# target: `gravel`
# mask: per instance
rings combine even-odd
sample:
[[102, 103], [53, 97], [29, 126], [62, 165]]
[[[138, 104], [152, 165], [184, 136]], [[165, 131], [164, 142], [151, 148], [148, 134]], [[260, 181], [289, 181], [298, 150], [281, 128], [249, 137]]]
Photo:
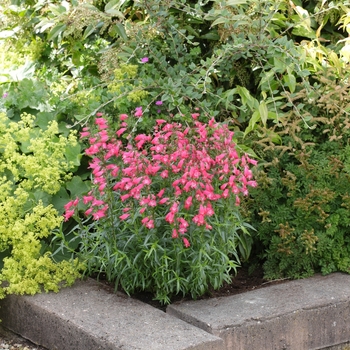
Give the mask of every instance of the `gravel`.
[[18, 335], [11, 332], [0, 325], [0, 350], [47, 350], [47, 349], [32, 343], [29, 341], [23, 338]]

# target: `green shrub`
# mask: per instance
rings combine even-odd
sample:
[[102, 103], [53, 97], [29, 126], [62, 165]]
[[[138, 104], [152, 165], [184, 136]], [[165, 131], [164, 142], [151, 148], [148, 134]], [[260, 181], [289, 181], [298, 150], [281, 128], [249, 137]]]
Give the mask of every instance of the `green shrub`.
[[318, 99], [311, 101], [306, 92], [299, 94], [298, 102], [306, 104], [304, 108], [309, 109], [309, 120], [307, 125], [292, 113], [284, 117], [280, 125], [273, 129], [281, 137], [282, 145], [269, 144], [258, 141], [257, 152], [263, 154], [266, 163], [257, 176], [257, 180], [260, 186], [252, 192], [253, 199], [250, 204], [253, 218], [252, 224], [258, 227], [257, 243], [262, 249], [261, 255], [266, 261], [264, 265], [266, 276], [270, 278], [290, 277], [297, 278], [308, 276], [316, 272], [328, 273], [336, 271], [350, 272], [350, 237], [349, 233], [350, 217], [349, 205], [350, 187], [350, 148], [349, 144], [350, 128], [348, 118], [350, 85], [346, 82], [339, 82], [332, 70], [327, 70], [327, 75], [313, 77], [320, 82]]

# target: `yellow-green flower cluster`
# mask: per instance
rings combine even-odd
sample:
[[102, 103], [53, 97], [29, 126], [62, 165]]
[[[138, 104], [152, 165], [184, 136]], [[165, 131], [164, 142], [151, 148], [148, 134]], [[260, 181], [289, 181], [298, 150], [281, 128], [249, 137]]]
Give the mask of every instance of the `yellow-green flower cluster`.
[[0, 114], [0, 251], [9, 253], [3, 262], [3, 267], [0, 273], [0, 297], [10, 293], [24, 293], [33, 294], [43, 289], [57, 291], [60, 283], [72, 284], [79, 274], [74, 262], [67, 262], [55, 263], [50, 257], [49, 253], [41, 254], [42, 245], [41, 240], [51, 235], [53, 230], [61, 224], [62, 218], [52, 205], [44, 205], [41, 200], [36, 200], [35, 194], [39, 192], [53, 195], [60, 190], [62, 182], [70, 177], [69, 172], [76, 164], [66, 158], [66, 151], [71, 147], [77, 147], [77, 138], [73, 132], [68, 137], [58, 136], [59, 132], [57, 122], [52, 122], [44, 131], [34, 125], [35, 116], [23, 114], [19, 122], [13, 122], [4, 114]]
[[0, 116], [1, 132], [0, 150], [2, 154], [0, 161], [0, 172], [9, 171], [12, 175], [15, 182], [21, 181], [21, 186], [28, 191], [39, 188], [48, 193], [53, 194], [58, 192], [63, 181], [67, 179], [67, 172], [75, 165], [66, 159], [65, 154], [69, 146], [77, 146], [77, 141], [75, 135], [71, 133], [67, 138], [60, 136], [56, 136], [59, 132], [57, 122], [52, 122], [45, 131], [34, 126], [34, 116], [23, 114], [20, 122], [9, 122], [4, 115]]
[[140, 81], [140, 86], [134, 86], [133, 83], [134, 79], [137, 77], [138, 69], [138, 65], [126, 64], [120, 64], [120, 68], [114, 69], [114, 79], [108, 86], [109, 92], [116, 94], [121, 94], [127, 91], [131, 91], [126, 94], [126, 99], [135, 103], [139, 103], [148, 95], [148, 91], [142, 90], [142, 81]]

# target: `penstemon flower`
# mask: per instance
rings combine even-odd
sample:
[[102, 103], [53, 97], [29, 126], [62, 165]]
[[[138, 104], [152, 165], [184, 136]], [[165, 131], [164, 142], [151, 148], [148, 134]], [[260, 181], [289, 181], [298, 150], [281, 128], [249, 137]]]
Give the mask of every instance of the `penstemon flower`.
[[[199, 113], [192, 113], [193, 126], [184, 126], [178, 123], [157, 120], [152, 133], [133, 136], [127, 121], [143, 115], [142, 107], [137, 107], [132, 116], [121, 115], [122, 127], [113, 131], [108, 121], [100, 115], [95, 120], [95, 125], [83, 130], [81, 137], [88, 140], [89, 145], [84, 153], [92, 158], [89, 166], [92, 171], [92, 191], [80, 200], [75, 199], [66, 205], [65, 221], [77, 214], [79, 204], [87, 206], [84, 214], [92, 219], [94, 227], [100, 227], [102, 232], [110, 232], [118, 239], [118, 232], [115, 227], [121, 232], [130, 232], [131, 236], [143, 233], [149, 239], [148, 231], [158, 240], [181, 242], [183, 249], [199, 249], [199, 243], [205, 233], [213, 232], [232, 229], [232, 219], [237, 227], [238, 216], [236, 208], [240, 205], [240, 197], [249, 195], [249, 187], [257, 187], [251, 168], [258, 163], [246, 154], [240, 155], [233, 139], [234, 133], [224, 124], [218, 124], [213, 118], [207, 123], [198, 122]], [[237, 239], [234, 234], [227, 238], [233, 246], [237, 246]], [[235, 254], [235, 250], [227, 250], [228, 254]]]
[[[212, 230], [212, 218], [215, 214], [214, 203], [234, 197], [237, 207], [240, 203], [239, 194], [248, 195], [248, 188], [258, 185], [253, 179], [253, 174], [249, 166], [258, 164], [246, 154], [239, 156], [235, 144], [232, 140], [233, 134], [226, 125], [220, 125], [212, 119], [207, 125], [197, 121], [198, 113], [192, 115], [195, 120], [193, 129], [158, 119], [153, 135], [138, 135], [126, 146], [119, 140], [122, 128], [115, 132], [116, 138], [109, 135], [105, 129], [109, 128], [107, 120], [100, 116], [95, 121], [98, 130], [89, 140], [90, 145], [84, 153], [94, 157], [90, 163], [95, 187], [95, 194], [101, 199], [97, 199], [90, 195], [82, 197], [84, 204], [91, 204], [89, 213], [96, 221], [106, 216], [110, 206], [107, 202], [111, 197], [106, 196], [106, 189], [116, 192], [122, 205], [118, 210], [128, 207], [140, 212], [144, 216], [140, 223], [149, 229], [154, 229], [154, 220], [164, 219], [164, 224], [169, 226], [169, 232], [178, 232], [185, 235], [191, 223]], [[77, 207], [79, 201], [76, 199], [66, 205], [65, 219], [68, 220], [72, 215], [72, 207]], [[130, 214], [117, 215], [122, 222], [128, 219]], [[83, 138], [91, 136], [86, 129], [81, 133]], [[183, 242], [186, 247], [190, 247], [190, 240], [183, 238]], [[142, 112], [142, 108], [138, 107], [134, 116], [138, 117]], [[128, 118], [123, 114], [123, 121]], [[112, 216], [117, 213], [108, 212]]]

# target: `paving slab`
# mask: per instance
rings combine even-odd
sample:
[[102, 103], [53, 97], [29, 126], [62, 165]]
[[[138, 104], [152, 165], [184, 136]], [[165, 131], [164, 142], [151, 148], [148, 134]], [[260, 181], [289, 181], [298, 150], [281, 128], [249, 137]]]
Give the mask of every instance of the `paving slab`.
[[350, 339], [350, 274], [335, 273], [327, 276], [316, 276], [302, 280], [290, 281], [237, 295], [206, 300], [190, 301], [169, 305], [166, 313], [175, 316], [224, 340], [226, 350], [247, 350], [254, 349], [293, 350], [334, 348], [340, 344], [346, 344]]
[[39, 345], [43, 346], [51, 350], [96, 350], [100, 349], [115, 350], [225, 350], [222, 339], [139, 301], [130, 298], [121, 293], [116, 294], [109, 288], [104, 285], [93, 280], [77, 281], [73, 287], [63, 289], [58, 293], [39, 294], [34, 296], [9, 296], [0, 302], [0, 317], [3, 326]]

